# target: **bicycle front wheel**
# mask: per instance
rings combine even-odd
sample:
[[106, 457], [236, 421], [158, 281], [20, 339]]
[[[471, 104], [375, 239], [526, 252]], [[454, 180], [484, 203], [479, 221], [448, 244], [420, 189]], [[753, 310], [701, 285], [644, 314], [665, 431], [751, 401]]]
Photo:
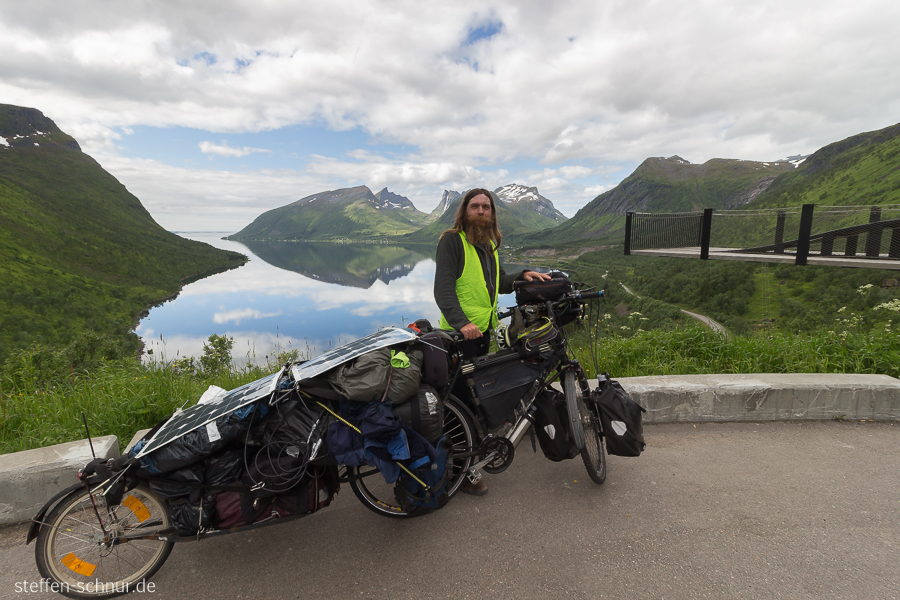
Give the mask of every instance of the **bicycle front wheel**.
[[563, 388], [565, 397], [568, 419], [568, 423], [570, 434], [574, 443], [579, 450], [583, 449], [585, 445], [585, 434], [582, 420], [584, 415], [582, 414], [579, 404], [583, 405], [582, 392], [576, 381], [576, 374], [573, 368], [565, 371], [563, 382]]
[[[109, 598], [137, 590], [140, 584], [155, 573], [167, 559], [173, 547], [173, 542], [134, 538], [135, 534], [149, 534], [170, 527], [171, 521], [167, 505], [142, 484], [127, 493], [120, 504], [107, 507], [106, 498], [98, 493], [92, 497], [87, 489], [76, 491], [62, 499], [49, 514], [39, 532], [35, 549], [37, 567], [42, 576], [58, 584], [60, 593], [71, 598]], [[97, 518], [98, 513], [102, 521], [102, 528]]]
[[[466, 470], [472, 465], [473, 457], [459, 457], [458, 455], [471, 451], [475, 443], [474, 428], [457, 399], [451, 395], [444, 407], [443, 435], [449, 440], [454, 456], [450, 461], [448, 467], [450, 471], [447, 484], [448, 497], [455, 495], [464, 481]], [[416, 510], [408, 511], [402, 507], [396, 497], [393, 484], [387, 484], [377, 469], [367, 466], [348, 467], [348, 474], [356, 479], [351, 479], [350, 484], [354, 494], [365, 507], [382, 516], [393, 518], [407, 518], [416, 515]]]
[[584, 399], [583, 394], [580, 393], [578, 402], [582, 420], [582, 426], [585, 443], [581, 451], [581, 456], [585, 467], [592, 481], [599, 485], [605, 482], [607, 471], [607, 462], [602, 440], [599, 418], [590, 411]]

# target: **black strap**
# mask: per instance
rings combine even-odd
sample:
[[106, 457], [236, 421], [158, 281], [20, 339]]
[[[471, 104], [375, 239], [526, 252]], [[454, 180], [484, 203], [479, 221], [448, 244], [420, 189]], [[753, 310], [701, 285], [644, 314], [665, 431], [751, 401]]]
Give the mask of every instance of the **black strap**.
[[333, 389], [328, 382], [320, 379], [313, 378], [302, 380], [297, 383], [297, 390], [319, 398], [335, 402], [340, 401], [341, 395]]

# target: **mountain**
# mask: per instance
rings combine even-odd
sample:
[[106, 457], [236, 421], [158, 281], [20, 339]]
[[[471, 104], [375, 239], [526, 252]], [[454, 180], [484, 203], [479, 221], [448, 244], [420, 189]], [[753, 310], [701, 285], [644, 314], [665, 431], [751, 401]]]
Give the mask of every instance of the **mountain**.
[[[555, 226], [558, 218], [566, 218], [555, 209], [550, 201], [539, 195], [536, 188], [528, 188], [514, 184], [502, 187], [492, 193], [497, 211], [499, 225], [504, 238], [526, 235]], [[442, 205], [450, 194], [456, 194], [455, 198], [449, 202], [440, 216], [433, 222], [419, 231], [395, 237], [398, 242], [436, 244], [441, 233], [453, 225], [456, 212], [466, 193], [459, 194], [445, 190], [442, 200]], [[501, 190], [505, 192], [510, 201], [505, 201], [497, 194]]]
[[772, 185], [779, 176], [795, 170], [795, 164], [789, 161], [760, 162], [732, 159], [712, 159], [700, 165], [693, 164], [678, 156], [666, 158], [648, 158], [630, 175], [614, 188], [598, 196], [584, 207], [571, 219], [555, 228], [526, 236], [525, 244], [555, 244], [576, 242], [580, 240], [599, 240], [621, 243], [626, 212], [680, 212], [697, 211], [706, 208], [733, 209], [750, 203]]
[[410, 273], [416, 264], [427, 258], [423, 254], [399, 247], [379, 244], [354, 244], [245, 241], [246, 246], [257, 256], [268, 263], [279, 268], [296, 272], [316, 280], [346, 286], [368, 289], [378, 280], [387, 283]]
[[796, 169], [776, 179], [766, 191], [758, 196], [748, 208], [765, 208], [802, 205], [808, 203], [833, 206], [887, 204], [900, 204], [900, 123], [877, 131], [862, 133], [823, 147], [798, 164]]
[[432, 222], [440, 218], [446, 211], [449, 206], [458, 198], [463, 195], [461, 193], [450, 190], [444, 190], [441, 200], [437, 206], [428, 216], [428, 223]]
[[114, 337], [126, 348], [136, 350], [140, 342], [131, 332], [139, 313], [155, 301], [177, 292], [185, 279], [212, 271], [242, 265], [247, 257], [181, 238], [159, 226], [135, 196], [80, 148], [79, 144], [36, 109], [0, 104], [0, 360], [36, 342], [53, 348], [66, 345], [88, 329]]
[[562, 213], [555, 208], [550, 200], [540, 195], [536, 187], [528, 187], [514, 183], [496, 188], [494, 195], [508, 205], [515, 206], [519, 211], [520, 215], [519, 220], [526, 225], [530, 225], [536, 229], [544, 229], [555, 226], [568, 220]]
[[407, 198], [391, 193], [385, 188], [376, 195], [366, 185], [322, 192], [308, 196], [290, 204], [263, 213], [245, 228], [228, 238], [234, 240], [322, 241], [344, 238], [369, 238], [407, 233], [417, 230], [426, 223], [427, 215], [417, 210]]

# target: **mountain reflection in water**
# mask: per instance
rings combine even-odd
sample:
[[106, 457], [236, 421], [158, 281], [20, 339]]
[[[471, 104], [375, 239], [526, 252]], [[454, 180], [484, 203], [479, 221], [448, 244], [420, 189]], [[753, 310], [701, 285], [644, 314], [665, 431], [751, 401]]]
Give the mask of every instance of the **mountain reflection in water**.
[[[204, 344], [213, 333], [234, 338], [235, 344], [232, 354], [238, 364], [249, 362], [273, 364], [278, 351], [297, 349], [302, 358], [311, 358], [340, 345], [370, 334], [385, 326], [403, 327], [420, 318], [426, 318], [436, 325], [440, 314], [432, 296], [435, 268], [433, 248], [426, 247], [413, 249], [385, 245], [293, 242], [250, 242], [246, 244], [222, 239], [223, 233], [180, 233], [182, 237], [208, 243], [218, 248], [245, 253], [251, 259], [244, 266], [195, 281], [185, 286], [175, 299], [150, 310], [149, 315], [140, 321], [136, 331], [153, 354], [145, 359], [170, 361], [185, 356], [201, 356]], [[512, 296], [500, 296], [499, 307], [513, 304]], [[505, 265], [510, 272], [518, 271], [522, 266]]]
[[417, 264], [428, 258], [421, 253], [401, 247], [376, 244], [355, 244], [296, 242], [248, 242], [244, 243], [252, 253], [273, 266], [300, 274], [323, 282], [346, 286], [368, 289], [378, 280], [386, 284], [409, 274]]
[[372, 333], [385, 326], [403, 327], [422, 317], [437, 323], [439, 312], [433, 298], [434, 262], [427, 248], [417, 251], [392, 246], [376, 245], [324, 243], [242, 243], [221, 239], [226, 233], [180, 233], [184, 237], [246, 254], [251, 259], [244, 266], [187, 284], [175, 299], [155, 308], [139, 324], [136, 330], [155, 360], [161, 357], [168, 361], [185, 356], [201, 356], [204, 342], [214, 333], [235, 338], [233, 355], [237, 363], [272, 361], [279, 350], [298, 350], [302, 358], [311, 358], [340, 345]]

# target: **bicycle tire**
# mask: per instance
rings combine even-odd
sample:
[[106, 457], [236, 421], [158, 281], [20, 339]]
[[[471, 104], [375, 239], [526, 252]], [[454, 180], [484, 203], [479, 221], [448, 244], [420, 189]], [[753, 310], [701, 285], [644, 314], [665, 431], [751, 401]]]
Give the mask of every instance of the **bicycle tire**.
[[[88, 489], [74, 492], [63, 498], [48, 515], [38, 534], [35, 552], [37, 567], [42, 576], [59, 585], [59, 593], [72, 598], [108, 599], [135, 590], [163, 565], [175, 544], [169, 541], [133, 539], [123, 543], [106, 544]], [[126, 494], [120, 504], [108, 507], [105, 498], [98, 493], [94, 495], [94, 502], [107, 532], [116, 536], [145, 529], [149, 532], [171, 527], [172, 523], [167, 504], [155, 496], [145, 484], [140, 484]]]
[[581, 450], [582, 461], [592, 481], [599, 485], [605, 482], [607, 474], [607, 462], [602, 440], [600, 423], [598, 417], [590, 411], [584, 399], [583, 394], [579, 394], [579, 406], [582, 417], [582, 424], [585, 441], [584, 446]]
[[[413, 510], [409, 511], [401, 507], [395, 496], [393, 483], [388, 485], [373, 466], [347, 467], [348, 474], [352, 477], [368, 475], [358, 479], [351, 479], [350, 486], [358, 500], [367, 508], [379, 515], [391, 518], [409, 518], [417, 515], [419, 511]], [[451, 395], [444, 407], [443, 433], [449, 440], [455, 454], [465, 452], [475, 446], [475, 431], [458, 399]], [[450, 461], [450, 474], [448, 478], [448, 495], [451, 499], [458, 491], [463, 482], [466, 470], [472, 465], [473, 457], [455, 458]]]
[[579, 400], [581, 399], [582, 393], [576, 382], [576, 374], [573, 368], [565, 371], [563, 382], [563, 387], [566, 403], [569, 430], [574, 444], [580, 452], [584, 447], [585, 441], [584, 429], [582, 422], [583, 415], [579, 409]]

